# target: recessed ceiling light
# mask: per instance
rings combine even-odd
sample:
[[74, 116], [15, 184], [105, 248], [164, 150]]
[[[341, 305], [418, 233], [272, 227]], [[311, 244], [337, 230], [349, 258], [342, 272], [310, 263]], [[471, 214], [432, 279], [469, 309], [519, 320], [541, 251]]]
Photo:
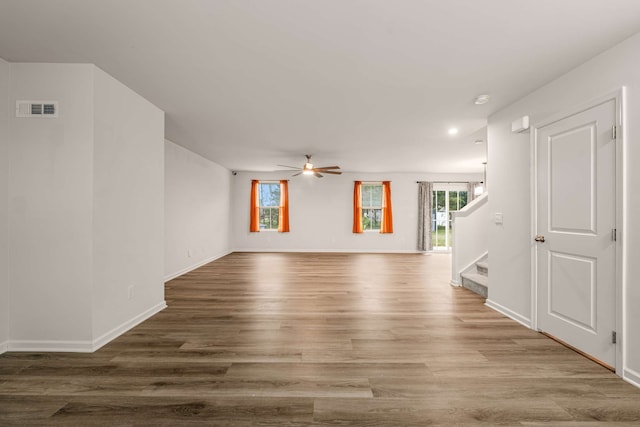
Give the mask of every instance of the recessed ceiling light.
[[479, 105], [480, 105], [484, 104], [488, 102], [490, 98], [490, 95], [486, 94], [482, 94], [478, 96], [477, 96], [474, 101], [474, 104]]
[[449, 129], [448, 132], [449, 135], [455, 135], [460, 131], [456, 128], [453, 128], [453, 127]]

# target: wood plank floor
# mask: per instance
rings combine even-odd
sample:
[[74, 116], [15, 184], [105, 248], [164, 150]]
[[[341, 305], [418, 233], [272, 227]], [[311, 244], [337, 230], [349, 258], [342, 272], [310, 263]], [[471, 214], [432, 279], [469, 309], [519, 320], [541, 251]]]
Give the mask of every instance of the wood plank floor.
[[640, 425], [640, 390], [622, 381], [609, 371], [540, 334], [527, 329], [484, 306], [482, 299], [468, 290], [449, 287], [449, 255], [313, 254], [235, 253], [167, 283], [166, 300], [170, 307], [93, 354], [9, 353], [0, 356], [0, 425], [67, 425], [71, 426], [136, 425], [165, 426], [200, 425], [346, 425], [369, 426], [435, 425], [551, 425], [555, 426]]

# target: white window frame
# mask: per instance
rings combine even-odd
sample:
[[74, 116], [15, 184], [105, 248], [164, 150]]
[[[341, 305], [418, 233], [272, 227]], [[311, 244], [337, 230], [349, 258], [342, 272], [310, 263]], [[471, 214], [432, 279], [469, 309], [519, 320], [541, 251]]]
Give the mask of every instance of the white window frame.
[[[262, 201], [261, 197], [262, 193], [261, 188], [259, 187], [258, 195], [258, 199], [259, 219], [261, 216], [262, 210], [265, 209], [273, 210], [274, 209], [280, 209], [280, 206], [262, 206]], [[261, 186], [263, 184], [278, 184], [280, 187], [280, 191], [282, 192], [282, 187], [280, 181], [274, 181], [272, 180], [266, 181], [259, 180], [257, 185]], [[280, 218], [278, 216], [278, 223], [275, 228], [260, 228], [261, 232], [265, 231], [266, 232], [277, 232], [279, 227]], [[260, 227], [260, 219], [258, 222]], [[282, 194], [280, 196], [282, 199]]]
[[[376, 233], [380, 233], [382, 225], [384, 212], [382, 208], [383, 208], [384, 191], [382, 182], [361, 182], [361, 202], [362, 214], [360, 219], [362, 223], [363, 232], [367, 233], [371, 232]], [[363, 191], [365, 186], [376, 186], [381, 188], [382, 197], [380, 206], [372, 206], [370, 205], [365, 207], [362, 198]], [[380, 227], [375, 229], [365, 229], [364, 220], [364, 214], [365, 210], [372, 210], [370, 209], [380, 210]]]

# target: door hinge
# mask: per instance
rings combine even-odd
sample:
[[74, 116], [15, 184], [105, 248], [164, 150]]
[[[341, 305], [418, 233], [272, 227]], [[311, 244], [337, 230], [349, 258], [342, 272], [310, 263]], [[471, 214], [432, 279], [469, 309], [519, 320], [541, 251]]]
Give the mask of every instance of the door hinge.
[[616, 344], [617, 342], [617, 335], [616, 331], [612, 331], [611, 340], [612, 344]]
[[617, 127], [618, 126], [614, 125], [612, 127], [612, 139], [614, 139], [614, 141], [617, 137]]
[[613, 241], [617, 241], [617, 229], [613, 228], [611, 233], [611, 237]]

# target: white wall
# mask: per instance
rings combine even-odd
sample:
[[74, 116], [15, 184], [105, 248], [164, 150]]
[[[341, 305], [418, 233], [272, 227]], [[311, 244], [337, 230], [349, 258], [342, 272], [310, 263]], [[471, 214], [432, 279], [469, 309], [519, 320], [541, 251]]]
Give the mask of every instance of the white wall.
[[531, 163], [529, 135], [515, 135], [510, 132], [510, 123], [520, 116], [529, 115], [534, 124], [554, 114], [565, 111], [606, 94], [623, 86], [627, 86], [626, 117], [624, 125], [624, 207], [625, 223], [620, 225], [625, 262], [623, 290], [625, 331], [622, 341], [624, 352], [623, 376], [640, 386], [640, 312], [637, 308], [640, 301], [640, 264], [634, 261], [640, 251], [640, 222], [637, 217], [640, 210], [640, 193], [635, 189], [640, 181], [640, 168], [635, 166], [640, 160], [640, 54], [640, 34], [639, 33], [489, 118], [489, 135], [488, 180], [491, 184], [490, 211], [504, 213], [504, 224], [500, 226], [493, 225], [490, 233], [491, 283], [489, 298], [507, 312], [526, 323], [531, 317], [530, 255], [533, 243], [530, 228], [530, 179]]
[[11, 113], [9, 121], [10, 144], [9, 151], [9, 264], [11, 341], [23, 348], [48, 342], [62, 343], [70, 347], [86, 345], [91, 340], [92, 224], [93, 118], [93, 66], [60, 64], [11, 64], [11, 86], [10, 105], [15, 105], [16, 100], [56, 100], [60, 102], [59, 118], [17, 118]]
[[93, 223], [93, 338], [101, 341], [114, 337], [138, 317], [164, 306], [163, 266], [164, 262], [164, 195], [163, 184], [164, 162], [164, 113], [159, 109], [101, 70], [94, 67], [94, 104]]
[[9, 307], [9, 350], [91, 351], [165, 307], [163, 278], [164, 250], [164, 194], [163, 185], [164, 163], [164, 113], [94, 66], [86, 64], [10, 64], [10, 92], [8, 104], [9, 110], [16, 100], [59, 101], [59, 118], [16, 118], [14, 114], [9, 115], [8, 161], [8, 231], [9, 298], [2, 298]]
[[230, 239], [231, 205], [231, 172], [225, 168], [167, 140], [165, 144], [165, 264], [164, 269], [165, 281], [229, 253], [231, 248]]
[[9, 304], [8, 263], [8, 184], [9, 180], [8, 171], [8, 119], [10, 64], [0, 58], [0, 354], [7, 349], [9, 338]]
[[489, 193], [485, 193], [476, 198], [461, 210], [453, 213], [453, 219], [452, 223], [455, 240], [455, 244], [452, 251], [452, 284], [461, 285], [461, 279], [460, 274], [464, 272], [474, 263], [488, 252], [489, 230], [488, 225], [490, 220], [488, 199]]
[[[327, 175], [322, 178], [303, 176], [291, 177], [292, 173], [260, 173], [240, 172], [232, 178], [232, 243], [234, 251], [304, 251], [415, 252], [417, 247], [418, 181], [478, 181], [482, 179], [480, 174], [421, 174], [385, 173], [381, 174], [363, 173], [345, 173], [339, 176]], [[273, 231], [249, 232], [250, 183], [252, 179], [267, 180], [289, 179], [290, 213], [291, 233], [280, 233]], [[353, 203], [353, 180], [370, 181], [391, 180], [394, 227], [394, 234], [382, 234], [378, 232], [352, 233]]]

